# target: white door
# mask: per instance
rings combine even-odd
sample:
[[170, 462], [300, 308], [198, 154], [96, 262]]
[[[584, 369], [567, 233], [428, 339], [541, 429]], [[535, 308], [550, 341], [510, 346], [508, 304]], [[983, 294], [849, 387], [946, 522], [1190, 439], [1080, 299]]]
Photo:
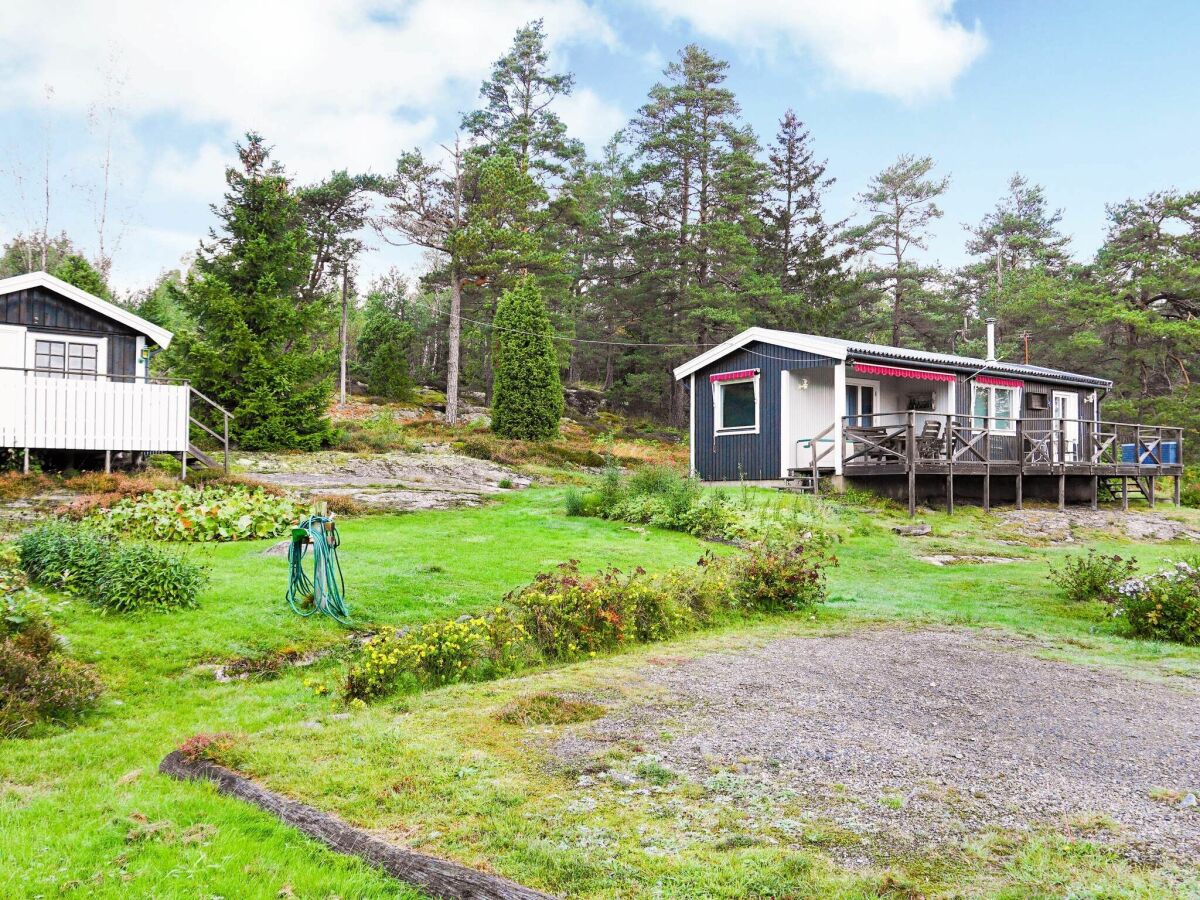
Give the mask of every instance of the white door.
[[[1056, 462], [1070, 462], [1079, 460], [1080, 438], [1080, 416], [1079, 395], [1074, 392], [1064, 392], [1054, 391], [1052, 399], [1053, 406], [1052, 413], [1055, 430], [1053, 445], [1053, 457]], [[1062, 432], [1061, 451], [1058, 434]]]

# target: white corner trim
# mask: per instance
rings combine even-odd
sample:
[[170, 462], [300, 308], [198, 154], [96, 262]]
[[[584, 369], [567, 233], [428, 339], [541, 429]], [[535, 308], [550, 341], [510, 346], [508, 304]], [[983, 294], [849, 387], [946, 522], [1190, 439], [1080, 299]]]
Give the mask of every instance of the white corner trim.
[[698, 474], [696, 467], [696, 410], [695, 377], [693, 373], [690, 377], [689, 386], [689, 474], [694, 475]]
[[0, 280], [0, 295], [36, 287], [44, 287], [102, 315], [114, 321], [119, 322], [151, 338], [156, 344], [165, 349], [171, 344], [173, 333], [143, 319], [130, 311], [80, 289], [45, 272], [40, 271]]

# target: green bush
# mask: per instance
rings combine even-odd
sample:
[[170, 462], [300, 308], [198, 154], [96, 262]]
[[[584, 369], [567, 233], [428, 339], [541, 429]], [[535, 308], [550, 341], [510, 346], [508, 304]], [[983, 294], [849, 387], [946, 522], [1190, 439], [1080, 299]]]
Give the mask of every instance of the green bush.
[[825, 597], [826, 579], [825, 568], [837, 561], [827, 554], [823, 539], [815, 538], [808, 543], [763, 548], [734, 563], [735, 571], [731, 581], [733, 597], [737, 604], [748, 611], [781, 612], [805, 609], [823, 601]]
[[769, 548], [760, 545], [744, 556], [716, 559], [709, 553], [692, 569], [676, 569], [655, 578], [639, 567], [627, 575], [611, 568], [592, 575], [581, 574], [576, 560], [565, 563], [512, 593], [488, 617], [428, 625], [409, 631], [375, 637], [366, 644], [349, 667], [343, 688], [347, 699], [366, 700], [385, 695], [408, 683], [415, 687], [492, 677], [538, 660], [567, 660], [616, 650], [629, 643], [664, 641], [679, 633], [712, 624], [721, 613], [782, 612], [810, 608], [825, 598], [825, 569], [837, 561], [825, 551], [828, 541], [817, 535], [804, 545]]
[[703, 537], [729, 539], [741, 534], [739, 520], [725, 493], [717, 491], [703, 491], [697, 478], [682, 475], [668, 466], [643, 466], [626, 479], [615, 466], [607, 466], [595, 489], [583, 495], [567, 494], [568, 514], [596, 516], [607, 519], [647, 525], [680, 531]]
[[546, 440], [556, 435], [565, 406], [552, 325], [536, 281], [531, 277], [525, 277], [500, 297], [494, 317], [496, 343], [493, 384], [492, 429], [500, 437], [535, 441]]
[[286, 533], [301, 511], [295, 500], [270, 494], [259, 488], [219, 485], [196, 488], [185, 485], [173, 490], [160, 490], [118, 502], [111, 509], [98, 511], [90, 520], [105, 530], [125, 536], [168, 541], [227, 541], [273, 537]]
[[1112, 603], [1118, 599], [1118, 588], [1136, 573], [1136, 559], [1098, 553], [1091, 548], [1086, 556], [1068, 558], [1060, 569], [1051, 566], [1050, 578], [1055, 583], [1066, 600], [1075, 603], [1097, 602]]
[[1178, 562], [1173, 567], [1145, 577], [1127, 579], [1117, 589], [1113, 616], [1123, 619], [1130, 634], [1137, 637], [1171, 641], [1193, 646], [1200, 646], [1200, 556], [1189, 560]]
[[99, 606], [119, 612], [142, 610], [161, 610], [196, 606], [197, 596], [207, 577], [203, 568], [177, 554], [149, 545], [122, 542], [88, 527], [59, 522], [40, 526], [22, 534], [17, 542], [20, 563], [30, 578], [37, 583], [71, 592]]
[[1185, 470], [1180, 495], [1182, 505], [1194, 508], [1200, 508], [1200, 466], [1187, 466]]
[[7, 549], [0, 549], [0, 700], [0, 737], [10, 737], [24, 733], [40, 723], [66, 723], [77, 718], [95, 704], [103, 689], [91, 667], [65, 657], [61, 642], [54, 633], [48, 618], [46, 600], [29, 589], [24, 574], [16, 568], [16, 560]]

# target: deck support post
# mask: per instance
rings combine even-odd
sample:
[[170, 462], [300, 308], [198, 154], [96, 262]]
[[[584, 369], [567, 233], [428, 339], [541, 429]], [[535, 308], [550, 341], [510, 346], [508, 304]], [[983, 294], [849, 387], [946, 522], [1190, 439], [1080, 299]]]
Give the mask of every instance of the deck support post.
[[947, 493], [947, 513], [951, 516], [954, 512], [955, 501], [954, 494], [954, 423], [952, 415], [946, 415], [945, 430], [947, 469], [946, 489]]
[[112, 470], [112, 451], [110, 449], [105, 451], [105, 468], [104, 470], [106, 474], [110, 474]]
[[23, 474], [28, 475], [30, 472], [30, 449], [25, 446], [23, 456]]
[[181, 481], [185, 481], [187, 474], [187, 450], [180, 453], [181, 467]]
[[947, 513], [951, 515], [954, 513], [954, 477], [952, 468], [947, 475], [946, 480], [946, 503]]
[[1127, 511], [1129, 505], [1128, 476], [1122, 474], [1121, 479], [1121, 502], [1123, 511]]
[[987, 430], [984, 435], [984, 444], [985, 470], [983, 478], [983, 508], [986, 513], [991, 511], [991, 435], [992, 421], [988, 418]]
[[1156, 505], [1156, 486], [1157, 476], [1151, 474], [1148, 478], [1149, 485], [1148, 496], [1149, 506], [1153, 509]]
[[1059, 510], [1065, 510], [1066, 504], [1066, 481], [1065, 466], [1060, 467], [1058, 490], [1058, 506]]
[[1092, 510], [1098, 510], [1098, 492], [1099, 478], [1097, 475], [1093, 475], [1091, 479], [1091, 489], [1090, 506]]
[[915, 411], [909, 410], [907, 414], [906, 431], [906, 446], [908, 486], [908, 513], [910, 518], [915, 517], [916, 507], [916, 458], [915, 435]]
[[1018, 511], [1023, 509], [1023, 473], [1020, 469], [1015, 477], [1015, 507]]
[[1178, 508], [1181, 504], [1181, 476], [1177, 474], [1174, 476], [1173, 495], [1173, 500], [1174, 506]]

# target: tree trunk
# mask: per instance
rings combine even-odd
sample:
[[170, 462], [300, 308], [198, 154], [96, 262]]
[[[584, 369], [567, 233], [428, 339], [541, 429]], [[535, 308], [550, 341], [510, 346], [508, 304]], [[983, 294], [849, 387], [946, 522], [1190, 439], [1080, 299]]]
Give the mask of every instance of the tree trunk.
[[340, 331], [340, 366], [339, 373], [340, 395], [340, 403], [344, 405], [347, 401], [347, 367], [348, 345], [348, 266], [344, 266], [342, 274], [342, 293]]
[[453, 862], [434, 857], [385, 842], [330, 815], [266, 789], [224, 767], [202, 760], [190, 761], [179, 751], [173, 751], [162, 760], [158, 771], [182, 781], [208, 781], [214, 783], [219, 793], [246, 801], [273, 815], [283, 822], [337, 852], [358, 857], [396, 879], [417, 886], [430, 896], [450, 900], [547, 900], [550, 896], [499, 877]]
[[448, 334], [446, 402], [446, 420], [449, 425], [457, 424], [458, 410], [461, 322], [460, 318], [461, 308], [461, 276], [456, 266], [451, 269], [451, 298]]

